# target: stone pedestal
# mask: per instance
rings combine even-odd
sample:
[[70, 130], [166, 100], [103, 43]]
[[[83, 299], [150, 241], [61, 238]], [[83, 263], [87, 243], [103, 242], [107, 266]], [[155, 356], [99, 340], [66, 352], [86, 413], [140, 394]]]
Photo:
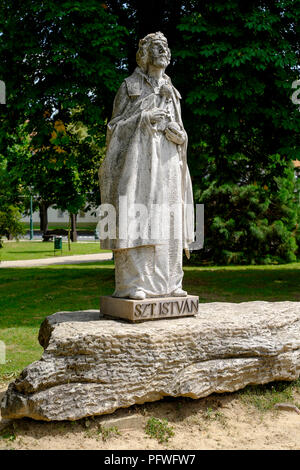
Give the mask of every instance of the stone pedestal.
[[139, 322], [149, 320], [156, 320], [166, 318], [176, 318], [180, 317], [193, 316], [198, 313], [199, 303], [199, 297], [189, 295], [185, 297], [170, 297], [148, 298], [144, 300], [136, 300], [120, 298], [108, 296], [104, 296], [100, 298], [100, 313], [106, 317], [120, 318], [132, 322]]
[[120, 320], [110, 320], [99, 317], [99, 311], [61, 312], [47, 317], [41, 326], [39, 340], [45, 350], [41, 359], [29, 365], [9, 387], [1, 404], [2, 418], [17, 418], [28, 417], [39, 420], [74, 420], [88, 416], [111, 413], [119, 408], [159, 400], [166, 396], [200, 398], [215, 393], [232, 392], [251, 384], [262, 384], [276, 380], [296, 380], [300, 374], [300, 302], [248, 302], [244, 303], [216, 303], [200, 304], [200, 312], [193, 317], [128, 324]]

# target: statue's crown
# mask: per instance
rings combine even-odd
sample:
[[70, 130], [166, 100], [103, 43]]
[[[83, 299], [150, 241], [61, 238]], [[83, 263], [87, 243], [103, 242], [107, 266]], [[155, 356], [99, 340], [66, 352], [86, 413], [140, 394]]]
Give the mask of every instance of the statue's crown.
[[141, 45], [151, 40], [160, 40], [166, 43], [166, 44], [168, 43], [167, 39], [164, 35], [164, 34], [160, 32], [155, 32], [157, 33], [151, 33], [147, 35], [142, 39], [139, 41], [139, 45]]

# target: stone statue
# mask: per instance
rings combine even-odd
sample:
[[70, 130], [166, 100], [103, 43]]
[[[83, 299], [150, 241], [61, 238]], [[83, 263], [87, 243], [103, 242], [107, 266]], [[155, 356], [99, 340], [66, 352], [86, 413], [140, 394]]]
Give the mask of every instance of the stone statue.
[[[159, 32], [148, 35], [139, 42], [139, 47], [136, 57], [138, 65], [133, 74], [124, 80], [114, 100], [112, 119], [108, 124], [107, 135], [107, 153], [99, 172], [100, 179], [101, 203], [113, 205], [116, 211], [116, 236], [101, 241], [102, 249], [113, 249], [115, 264], [115, 278], [116, 284], [113, 296], [141, 300], [150, 297], [180, 297], [188, 295], [182, 288], [183, 271], [182, 266], [182, 254], [194, 240], [194, 219], [192, 185], [186, 160], [187, 136], [182, 123], [180, 104], [181, 95], [174, 87], [170, 79], [164, 72], [170, 61], [171, 54], [165, 36]], [[149, 232], [149, 218], [144, 220], [139, 236], [121, 233], [120, 220], [131, 205], [144, 209], [149, 214], [156, 210], [156, 221]], [[153, 229], [164, 229], [167, 217], [160, 212], [162, 207], [168, 210], [168, 236], [153, 236]], [[127, 203], [123, 207], [121, 201]]]

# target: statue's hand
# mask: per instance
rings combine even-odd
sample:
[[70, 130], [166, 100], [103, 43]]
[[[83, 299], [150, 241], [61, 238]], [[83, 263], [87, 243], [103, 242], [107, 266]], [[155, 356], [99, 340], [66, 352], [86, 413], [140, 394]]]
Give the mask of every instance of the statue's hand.
[[154, 124], [158, 122], [166, 117], [168, 113], [164, 110], [159, 108], [152, 108], [154, 109], [149, 112], [149, 117], [151, 124]]
[[182, 145], [185, 141], [185, 133], [180, 129], [179, 125], [175, 122], [171, 122], [168, 126], [165, 131], [165, 135], [168, 140], [178, 145]]

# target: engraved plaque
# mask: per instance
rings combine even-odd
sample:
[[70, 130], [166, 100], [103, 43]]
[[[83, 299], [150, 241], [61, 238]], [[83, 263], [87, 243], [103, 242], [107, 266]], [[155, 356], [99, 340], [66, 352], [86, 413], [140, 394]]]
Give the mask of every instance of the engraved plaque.
[[194, 316], [198, 313], [199, 303], [199, 297], [196, 296], [189, 295], [185, 297], [170, 297], [148, 298], [144, 300], [136, 300], [106, 296], [100, 297], [100, 311], [102, 315], [110, 317], [123, 319], [132, 322], [136, 322], [152, 320], [190, 316]]

